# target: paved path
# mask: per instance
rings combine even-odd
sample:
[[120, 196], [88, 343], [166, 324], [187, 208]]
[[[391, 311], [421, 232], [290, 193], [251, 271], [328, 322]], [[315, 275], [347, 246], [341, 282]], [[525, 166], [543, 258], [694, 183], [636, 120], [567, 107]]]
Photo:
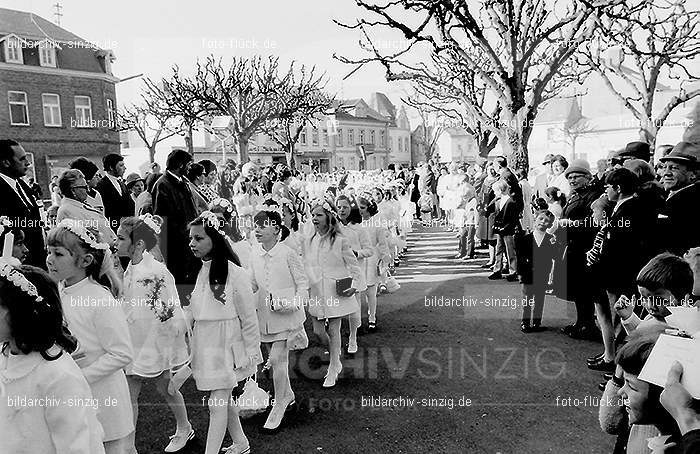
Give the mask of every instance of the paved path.
[[[295, 376], [293, 386], [304, 407], [286, 428], [274, 436], [259, 433], [257, 428], [265, 421], [263, 416], [243, 422], [255, 453], [611, 453], [615, 438], [601, 432], [597, 423], [597, 407], [587, 403], [600, 396], [596, 386], [601, 376], [586, 369], [584, 358], [599, 352], [602, 346], [591, 342], [571, 340], [555, 331], [572, 317], [570, 304], [548, 297], [543, 324], [552, 328], [545, 332], [525, 335], [519, 331], [519, 284], [502, 281], [493, 282], [486, 279], [488, 272], [480, 268], [484, 259], [466, 263], [452, 258], [456, 251], [455, 235], [435, 227], [416, 231], [409, 237], [409, 253], [396, 274], [402, 288], [395, 294], [380, 296], [378, 314], [379, 332], [360, 337], [360, 350], [355, 356], [344, 358], [344, 370], [336, 387], [329, 390], [320, 387], [324, 371], [318, 364], [319, 347], [312, 347], [293, 358]], [[139, 430], [139, 452], [159, 452], [167, 443], [165, 429], [175, 425], [152, 392], [141, 413], [148, 416], [148, 427]], [[201, 443], [194, 443], [188, 452], [201, 453], [208, 419], [201, 394], [188, 381], [185, 395]], [[578, 406], [561, 406], [568, 399], [580, 401]], [[263, 378], [261, 386], [269, 388], [269, 383]], [[460, 305], [445, 305], [446, 299]]]

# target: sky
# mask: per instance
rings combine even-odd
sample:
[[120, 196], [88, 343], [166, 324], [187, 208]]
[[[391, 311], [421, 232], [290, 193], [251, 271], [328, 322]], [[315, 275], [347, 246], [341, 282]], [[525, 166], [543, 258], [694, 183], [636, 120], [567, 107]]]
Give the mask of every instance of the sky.
[[[62, 6], [61, 26], [84, 39], [113, 50], [116, 56], [113, 69], [116, 76], [122, 78], [140, 74], [156, 79], [170, 74], [172, 65], [177, 64], [183, 72], [192, 71], [197, 58], [203, 59], [211, 54], [226, 58], [258, 54], [279, 56], [285, 67], [293, 60], [327, 73], [328, 91], [344, 99], [361, 97], [367, 100], [373, 91], [383, 91], [397, 104], [404, 92], [403, 87], [385, 82], [383, 69], [378, 65], [365, 65], [344, 82], [340, 80], [355, 68], [332, 59], [333, 52], [349, 56], [361, 55], [358, 45], [359, 32], [341, 28], [332, 22], [333, 18], [346, 21], [354, 19], [361, 11], [352, 0], [204, 0], [200, 1], [122, 0], [116, 2], [76, 0], [58, 0]], [[0, 7], [32, 12], [54, 22], [55, 0], [0, 0]], [[137, 78], [117, 84], [117, 105], [137, 101], [142, 82]]]

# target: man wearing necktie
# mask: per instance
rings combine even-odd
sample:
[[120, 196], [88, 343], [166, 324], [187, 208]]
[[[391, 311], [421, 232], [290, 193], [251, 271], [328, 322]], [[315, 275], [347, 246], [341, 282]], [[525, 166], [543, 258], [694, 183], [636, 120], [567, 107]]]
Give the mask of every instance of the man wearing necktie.
[[13, 140], [3, 139], [0, 142], [0, 201], [0, 216], [8, 216], [13, 227], [23, 230], [28, 251], [25, 262], [27, 264], [39, 267], [46, 268], [45, 260], [46, 256], [41, 210], [32, 191], [22, 179], [26, 174], [30, 165], [25, 151], [19, 143]]
[[175, 279], [181, 299], [184, 303], [191, 290], [190, 286], [196, 276], [189, 275], [196, 260], [189, 247], [189, 230], [188, 225], [197, 215], [193, 198], [185, 178], [186, 170], [193, 159], [191, 155], [183, 150], [173, 150], [167, 158], [166, 171], [157, 181], [152, 191], [153, 205], [153, 213], [163, 218], [160, 247], [169, 270]]
[[103, 165], [105, 172], [105, 176], [101, 179], [96, 188], [102, 196], [105, 212], [105, 217], [109, 220], [111, 229], [116, 231], [122, 218], [134, 216], [135, 209], [134, 202], [122, 179], [121, 179], [125, 171], [124, 158], [120, 155], [115, 153], [111, 153], [103, 157]]

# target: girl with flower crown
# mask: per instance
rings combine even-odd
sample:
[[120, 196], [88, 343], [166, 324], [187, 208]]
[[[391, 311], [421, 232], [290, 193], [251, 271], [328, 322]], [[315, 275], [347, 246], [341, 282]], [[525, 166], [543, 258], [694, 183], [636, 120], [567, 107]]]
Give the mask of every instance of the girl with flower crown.
[[[59, 294], [56, 285], [44, 271], [30, 266], [16, 267], [4, 258], [0, 260], [0, 417], [1, 451], [9, 453], [23, 452], [49, 454], [71, 453], [80, 454], [104, 454], [103, 431], [98, 421], [90, 388], [83, 374], [70, 355], [77, 347], [76, 339], [65, 329]], [[46, 405], [28, 406], [21, 399], [35, 402], [46, 398]], [[86, 403], [82, 405], [66, 405], [68, 401]]]
[[233, 251], [239, 259], [242, 267], [246, 270], [249, 266], [251, 252], [252, 248], [251, 241], [246, 239], [241, 232], [238, 225], [239, 219], [237, 213], [235, 212], [233, 204], [226, 199], [222, 198], [217, 198], [209, 204], [209, 211], [215, 214], [220, 221], [221, 229], [225, 234], [227, 240]]
[[289, 232], [282, 224], [278, 206], [263, 206], [254, 218], [255, 226], [255, 234], [258, 244], [252, 256], [250, 271], [252, 284], [257, 297], [257, 312], [261, 341], [269, 347], [269, 355], [268, 364], [272, 367], [274, 388], [274, 403], [263, 429], [272, 430], [279, 428], [285, 411], [295, 403], [295, 396], [290, 384], [288, 356], [290, 348], [297, 349], [306, 348], [308, 342], [303, 325], [306, 318], [303, 306], [308, 300], [308, 283], [300, 256], [283, 242]]
[[[323, 385], [325, 387], [334, 387], [338, 377], [342, 370], [342, 364], [340, 359], [341, 347], [341, 336], [340, 329], [342, 318], [356, 312], [359, 307], [355, 294], [361, 281], [361, 274], [357, 259], [353, 253], [350, 241], [342, 232], [335, 209], [327, 200], [316, 200], [311, 203], [311, 221], [314, 229], [312, 234], [306, 238], [303, 248], [304, 261], [310, 286], [310, 296], [308, 311], [312, 318], [314, 332], [318, 335], [323, 343], [329, 346], [330, 356], [330, 364]], [[329, 326], [326, 330], [326, 320]]]
[[134, 428], [130, 396], [125, 374], [123, 369], [129, 365], [134, 357], [129, 331], [124, 312], [109, 290], [97, 282], [109, 245], [97, 241], [97, 231], [87, 229], [79, 222], [65, 219], [49, 232], [47, 240], [48, 248], [47, 265], [50, 276], [59, 284], [62, 307], [70, 330], [80, 343], [73, 357], [83, 373], [99, 406], [98, 418], [104, 430], [104, 447], [107, 454], [128, 452], [130, 435]]
[[382, 220], [378, 215], [377, 205], [371, 195], [367, 193], [363, 193], [358, 199], [358, 208], [362, 217], [362, 224], [369, 237], [371, 246], [375, 253], [370, 257], [365, 260], [367, 287], [368, 315], [368, 330], [372, 332], [376, 331], [377, 290], [383, 276], [385, 276], [391, 259], [388, 243], [388, 231]]
[[201, 259], [201, 265], [191, 297], [190, 305], [185, 308], [187, 323], [194, 323], [192, 342], [192, 370], [198, 390], [211, 392], [208, 404], [210, 415], [205, 454], [217, 454], [220, 450], [227, 426], [234, 444], [226, 450], [227, 454], [244, 454], [250, 452], [250, 445], [241, 425], [237, 400], [242, 394], [245, 381], [254, 374], [262, 359], [260, 348], [260, 335], [250, 279], [226, 240], [219, 220], [213, 212], [205, 211], [189, 224], [190, 247], [195, 257]]
[[361, 225], [362, 219], [358, 208], [353, 205], [349, 197], [345, 195], [339, 195], [336, 200], [336, 206], [338, 210], [338, 220], [342, 223], [344, 230], [350, 241], [353, 253], [357, 257], [360, 270], [360, 280], [357, 291], [358, 304], [357, 311], [348, 317], [349, 325], [349, 337], [347, 350], [349, 354], [357, 353], [358, 349], [357, 340], [357, 332], [361, 325], [361, 301], [367, 298], [367, 294], [366, 259], [373, 256], [375, 252], [370, 243], [369, 236], [365, 228]]
[[134, 349], [134, 361], [126, 368], [135, 425], [138, 419], [138, 398], [143, 384], [148, 381], [154, 382], [158, 391], [164, 398], [175, 417], [177, 428], [164, 452], [176, 452], [183, 448], [194, 436], [194, 430], [189, 422], [183, 397], [179, 390], [169, 393], [168, 386], [173, 372], [185, 365], [189, 359], [185, 336], [186, 326], [177, 291], [175, 280], [164, 264], [158, 261], [149, 252], [157, 245], [162, 219], [148, 214], [137, 217], [123, 218], [117, 232], [118, 242], [117, 254], [121, 257], [128, 257], [130, 261], [124, 276], [124, 286], [123, 305]]

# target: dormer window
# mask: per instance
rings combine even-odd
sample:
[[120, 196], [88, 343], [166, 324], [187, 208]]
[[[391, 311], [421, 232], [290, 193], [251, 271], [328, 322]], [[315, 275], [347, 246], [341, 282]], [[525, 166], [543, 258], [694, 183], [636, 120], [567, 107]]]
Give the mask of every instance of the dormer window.
[[15, 36], [11, 36], [4, 40], [5, 56], [5, 61], [8, 63], [12, 63], [23, 64], [22, 44], [19, 38]]
[[46, 67], [56, 67], [56, 52], [54, 47], [48, 43], [43, 43], [39, 48], [40, 65]]

